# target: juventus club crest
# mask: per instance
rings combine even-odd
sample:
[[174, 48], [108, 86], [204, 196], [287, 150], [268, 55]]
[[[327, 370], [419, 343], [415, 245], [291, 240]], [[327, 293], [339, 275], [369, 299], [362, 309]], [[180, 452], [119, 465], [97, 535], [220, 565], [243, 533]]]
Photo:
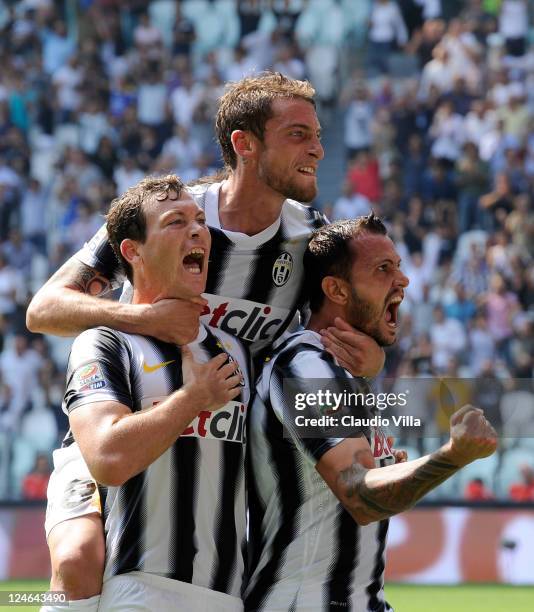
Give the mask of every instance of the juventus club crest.
[[277, 287], [283, 286], [287, 282], [290, 277], [292, 271], [293, 265], [293, 259], [291, 254], [287, 252], [282, 252], [278, 257], [275, 262], [273, 266], [272, 275], [273, 281]]

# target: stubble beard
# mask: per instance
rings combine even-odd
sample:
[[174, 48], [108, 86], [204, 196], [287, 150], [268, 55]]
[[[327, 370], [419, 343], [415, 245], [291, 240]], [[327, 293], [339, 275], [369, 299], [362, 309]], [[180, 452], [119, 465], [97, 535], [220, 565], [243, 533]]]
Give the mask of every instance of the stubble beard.
[[385, 335], [380, 328], [380, 326], [384, 313], [383, 307], [379, 307], [359, 297], [353, 288], [351, 288], [351, 295], [349, 307], [350, 324], [357, 329], [371, 337], [382, 347], [389, 346], [395, 343], [396, 337], [391, 338]]
[[266, 164], [260, 163], [258, 170], [261, 179], [269, 188], [281, 194], [287, 199], [292, 199], [301, 202], [307, 203], [312, 202], [317, 195], [317, 185], [314, 183], [307, 187], [301, 185], [287, 176], [283, 176], [271, 170]]

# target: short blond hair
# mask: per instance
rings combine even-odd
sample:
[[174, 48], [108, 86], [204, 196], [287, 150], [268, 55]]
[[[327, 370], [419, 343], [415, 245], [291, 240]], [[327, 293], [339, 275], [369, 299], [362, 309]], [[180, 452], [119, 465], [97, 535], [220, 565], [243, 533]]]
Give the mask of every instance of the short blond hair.
[[273, 116], [272, 107], [272, 102], [277, 99], [287, 99], [296, 98], [305, 100], [315, 107], [315, 90], [308, 81], [303, 81], [290, 78], [278, 72], [267, 72], [251, 77], [247, 77], [239, 81], [227, 84], [225, 92], [221, 98], [216, 118], [215, 128], [225, 164], [234, 170], [238, 162], [231, 140], [231, 135], [234, 130], [250, 131], [262, 141], [266, 122]]

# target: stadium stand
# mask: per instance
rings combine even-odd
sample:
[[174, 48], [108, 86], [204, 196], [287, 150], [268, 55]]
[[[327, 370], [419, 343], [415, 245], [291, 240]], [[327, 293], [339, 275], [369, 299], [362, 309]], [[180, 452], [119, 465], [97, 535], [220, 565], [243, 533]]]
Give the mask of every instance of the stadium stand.
[[[385, 380], [403, 375], [416, 382], [428, 377], [473, 379], [473, 396], [502, 428], [506, 440], [499, 455], [437, 489], [434, 498], [459, 497], [470, 478], [481, 477], [503, 499], [523, 462], [534, 466], [533, 447], [534, 398], [532, 382], [534, 346], [534, 38], [532, 6], [523, 0], [438, 2], [378, 0], [192, 0], [172, 1], [60, 0], [0, 1], [0, 498], [20, 498], [22, 478], [32, 469], [37, 452], [49, 453], [67, 427], [60, 407], [69, 342], [27, 334], [24, 324], [24, 310], [35, 290], [96, 231], [112, 198], [145, 175], [174, 172], [191, 181], [221, 166], [211, 129], [217, 100], [225, 81], [270, 68], [311, 79], [317, 91], [327, 156], [319, 175], [320, 199], [314, 204], [331, 216], [355, 216], [373, 208], [389, 225], [412, 281], [402, 308], [402, 331], [398, 344], [388, 351]], [[439, 395], [426, 416], [423, 434], [405, 437], [415, 456], [438, 444], [440, 432], [439, 405], [448, 404]], [[42, 435], [38, 444], [31, 442], [36, 430]]]

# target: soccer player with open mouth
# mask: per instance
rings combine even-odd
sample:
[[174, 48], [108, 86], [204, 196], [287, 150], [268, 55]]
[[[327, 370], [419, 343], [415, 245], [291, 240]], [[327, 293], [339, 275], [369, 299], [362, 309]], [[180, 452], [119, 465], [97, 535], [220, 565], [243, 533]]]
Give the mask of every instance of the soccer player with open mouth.
[[[68, 469], [55, 472], [50, 488], [49, 524], [62, 513], [68, 519], [70, 506], [76, 507], [76, 490], [63, 495], [65, 474], [84, 474], [79, 448], [89, 471], [77, 482], [89, 491], [97, 480], [106, 538], [106, 559], [102, 594], [82, 601], [105, 610], [191, 610], [198, 606], [212, 610], [241, 610], [241, 585], [244, 568], [243, 545], [245, 540], [244, 427], [249, 395], [248, 353], [233, 335], [200, 324], [194, 342], [182, 347], [150, 337], [100, 327], [83, 332], [74, 342], [70, 356], [64, 405], [71, 427], [59, 456]], [[112, 203], [107, 219], [109, 238], [133, 285], [133, 304], [150, 304], [162, 299], [186, 299], [200, 295], [205, 288], [210, 241], [204, 213], [174, 176], [145, 179]]]
[[451, 417], [451, 440], [431, 455], [407, 462], [405, 452], [392, 449], [387, 434], [380, 427], [370, 426], [373, 414], [365, 404], [342, 405], [334, 411], [328, 405], [312, 403], [310, 422], [319, 422], [323, 414], [359, 417], [362, 427], [334, 428], [333, 433], [348, 437], [334, 437], [328, 427], [312, 432], [297, 425], [294, 397], [311, 397], [320, 388], [335, 389], [338, 396], [367, 396], [372, 391], [364, 378], [355, 378], [324, 350], [319, 332], [340, 316], [384, 346], [394, 344], [397, 334], [397, 310], [409, 281], [400, 268], [400, 259], [381, 221], [374, 214], [349, 221], [338, 221], [315, 232], [305, 257], [312, 314], [307, 326], [291, 334], [277, 347], [261, 373], [250, 414], [248, 445], [250, 471], [248, 483], [249, 517], [249, 579], [244, 596], [246, 612], [353, 610], [359, 612], [391, 612], [384, 594], [385, 548], [389, 517], [410, 508], [417, 500], [469, 463], [496, 451], [497, 434], [479, 409], [465, 405]]
[[[315, 112], [313, 88], [306, 82], [290, 79], [280, 74], [265, 74], [231, 84], [221, 100], [216, 120], [216, 129], [226, 167], [225, 177], [209, 179], [191, 188], [190, 192], [204, 211], [213, 238], [205, 292], [202, 297], [164, 299], [152, 304], [130, 304], [131, 288], [126, 281], [120, 304], [103, 296], [124, 281], [124, 274], [103, 229], [56, 273], [34, 297], [27, 314], [28, 327], [33, 331], [63, 335], [73, 334], [101, 325], [129, 333], [138, 333], [182, 345], [194, 339], [200, 316], [209, 326], [239, 337], [249, 348], [258, 361], [261, 354], [283, 335], [303, 303], [303, 255], [312, 231], [327, 222], [320, 213], [301, 202], [310, 202], [317, 194], [316, 170], [324, 154], [320, 139], [320, 126]], [[92, 522], [83, 527], [81, 519], [57, 521], [48, 538], [52, 562], [52, 588], [67, 591], [76, 601], [99, 593], [103, 551], [101, 528]], [[326, 349], [336, 355], [338, 361], [356, 375], [374, 375], [382, 368], [384, 353], [373, 339], [338, 318], [323, 340]]]

